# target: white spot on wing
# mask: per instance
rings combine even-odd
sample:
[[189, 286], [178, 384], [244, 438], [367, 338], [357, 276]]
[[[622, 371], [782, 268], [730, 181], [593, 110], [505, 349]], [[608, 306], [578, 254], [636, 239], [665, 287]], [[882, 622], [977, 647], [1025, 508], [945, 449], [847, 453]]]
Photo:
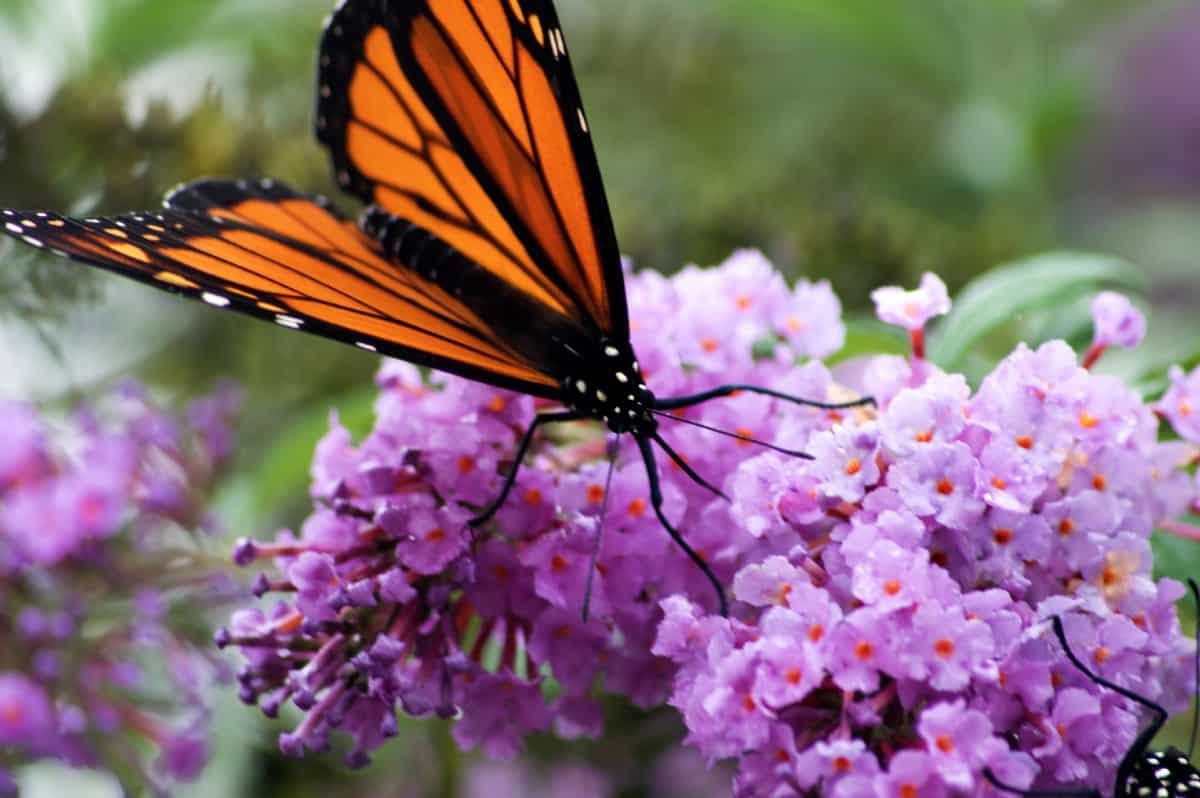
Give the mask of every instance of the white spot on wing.
[[30, 236], [23, 236], [23, 240], [29, 245], [37, 248], [41, 248], [44, 246], [43, 242], [37, 239]]
[[277, 315], [275, 321], [280, 325], [292, 329], [299, 329], [303, 324], [303, 320], [295, 317], [284, 315]]
[[371, 352], [377, 352], [377, 348], [373, 345], [363, 342], [357, 342], [356, 346], [364, 350]]
[[22, 227], [19, 225], [11, 222], [5, 224], [5, 229], [12, 233], [20, 235], [24, 232]]
[[587, 121], [582, 108], [577, 109], [579, 122], [581, 128], [584, 133], [588, 133], [589, 129]]
[[226, 297], [210, 292], [203, 292], [201, 295], [201, 299], [205, 302], [216, 307], [224, 308], [230, 305], [230, 300]]

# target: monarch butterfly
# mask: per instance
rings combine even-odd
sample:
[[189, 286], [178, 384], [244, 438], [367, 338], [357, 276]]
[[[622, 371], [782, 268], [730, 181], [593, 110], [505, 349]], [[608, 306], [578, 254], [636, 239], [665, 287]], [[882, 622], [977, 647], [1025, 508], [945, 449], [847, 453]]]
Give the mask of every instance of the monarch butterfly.
[[305, 196], [275, 181], [198, 180], [170, 191], [160, 212], [77, 219], [46, 212], [0, 211], [4, 231], [28, 244], [206, 302], [503, 388], [559, 402], [566, 409], [537, 415], [521, 440], [500, 495], [471, 522], [483, 523], [500, 508], [538, 426], [590, 417], [635, 440], [647, 470], [652, 506], [669, 535], [710, 579], [725, 613], [725, 595], [715, 574], [665, 517], [652, 443], [660, 447], [690, 478], [715, 491], [659, 435], [657, 418], [670, 411], [744, 390], [831, 410], [856, 405], [811, 402], [752, 385], [726, 385], [696, 395], [659, 399], [645, 386], [632, 346], [619, 250], [564, 37], [551, 0], [343, 0], [326, 22], [319, 52], [316, 135], [330, 153], [338, 185], [371, 205], [357, 225], [340, 214], [326, 198]]
[[[1095, 674], [1083, 664], [1068, 643], [1061, 618], [1056, 615], [1052, 620], [1053, 631], [1069, 661], [1092, 682], [1111, 690], [1149, 710], [1153, 716], [1150, 724], [1138, 734], [1118, 765], [1113, 791], [1113, 798], [1186, 798], [1200, 796], [1200, 772], [1190, 758], [1196, 740], [1197, 724], [1200, 719], [1200, 705], [1194, 707], [1189, 753], [1184, 753], [1172, 747], [1165, 751], [1150, 750], [1149, 746], [1168, 718], [1167, 709], [1154, 702]], [[1017, 795], [1034, 797], [1072, 796], [1080, 798], [1102, 798], [1097, 788], [1069, 790], [1021, 790], [1001, 783], [989, 769], [985, 775], [992, 785], [1002, 791]], [[1194, 579], [1187, 579], [1195, 606], [1200, 610], [1200, 591]], [[1198, 695], [1200, 693], [1200, 647], [1194, 659]]]

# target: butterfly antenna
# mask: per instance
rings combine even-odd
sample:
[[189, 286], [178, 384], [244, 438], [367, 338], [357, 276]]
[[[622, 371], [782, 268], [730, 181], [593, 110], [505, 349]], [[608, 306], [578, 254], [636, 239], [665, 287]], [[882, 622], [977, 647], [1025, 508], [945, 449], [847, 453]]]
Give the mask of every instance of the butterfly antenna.
[[[1198, 640], [1194, 653], [1195, 692], [1193, 698], [1193, 714], [1191, 732], [1189, 742], [1189, 758], [1193, 755], [1197, 734], [1198, 726], [1200, 726], [1200, 642]], [[1196, 623], [1200, 629], [1200, 589], [1194, 579], [1188, 577], [1187, 582], [1192, 595], [1197, 614]]]
[[760, 386], [743, 384], [732, 384], [720, 386], [707, 391], [685, 396], [656, 400], [654, 405], [655, 409], [668, 410], [677, 409], [702, 403], [716, 398], [727, 397], [740, 392], [754, 393], [769, 396], [800, 405], [823, 410], [840, 410], [876, 404], [874, 397], [865, 397], [847, 402], [831, 403], [805, 399], [789, 394]]
[[651, 412], [658, 416], [676, 421], [713, 432], [724, 436], [755, 444], [780, 453], [809, 460], [814, 459], [812, 455], [802, 451], [785, 448], [751, 437], [732, 432], [708, 425], [701, 422], [677, 416], [671, 413], [652, 408]]
[[674, 541], [700, 569], [710, 582], [717, 595], [722, 616], [728, 617], [728, 607], [724, 589], [706, 561], [685, 541], [681, 535], [670, 523], [665, 516], [662, 507], [663, 500], [655, 457], [648, 437], [635, 437], [645, 465], [651, 494], [651, 503], [660, 522]]
[[656, 432], [653, 436], [653, 440], [662, 448], [688, 477], [701, 486], [728, 502], [730, 501], [729, 497], [722, 491], [714, 486], [698, 474], [682, 456], [676, 451]]
[[609, 445], [609, 464], [596, 532], [593, 542], [586, 582], [582, 611], [582, 620], [585, 625], [589, 620], [593, 581], [598, 559], [607, 512], [607, 508], [619, 449], [619, 436], [616, 436]]

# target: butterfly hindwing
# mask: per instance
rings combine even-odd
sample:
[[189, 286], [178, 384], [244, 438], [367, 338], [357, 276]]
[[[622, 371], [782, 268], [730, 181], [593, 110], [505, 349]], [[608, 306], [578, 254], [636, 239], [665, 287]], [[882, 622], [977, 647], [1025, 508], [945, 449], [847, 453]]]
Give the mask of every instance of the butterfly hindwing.
[[428, 0], [420, 3], [367, 0], [342, 4], [328, 22], [321, 47], [316, 134], [330, 150], [339, 183], [362, 198], [427, 229], [470, 259], [557, 313], [621, 340], [629, 335], [619, 255], [588, 127], [556, 14], [551, 3], [528, 0]]
[[[25, 243], [213, 304], [379, 352], [504, 387], [546, 397], [557, 396], [557, 381], [546, 373], [547, 364], [518, 351], [479, 314], [431, 280], [383, 253], [381, 245], [331, 208], [323, 198], [303, 196], [276, 182], [201, 180], [173, 190], [161, 212], [80, 219], [44, 212], [0, 211], [2, 230]], [[434, 249], [453, 251], [430, 236]]]

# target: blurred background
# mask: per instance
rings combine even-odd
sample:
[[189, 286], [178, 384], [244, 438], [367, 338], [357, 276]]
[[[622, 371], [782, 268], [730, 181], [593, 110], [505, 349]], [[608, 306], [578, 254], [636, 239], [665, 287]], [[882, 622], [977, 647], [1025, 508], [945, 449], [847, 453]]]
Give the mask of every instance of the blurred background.
[[[866, 316], [872, 287], [915, 283], [924, 270], [936, 270], [955, 290], [991, 268], [1051, 250], [1096, 250], [1122, 259], [1122, 281], [1150, 314], [1150, 338], [1135, 357], [1104, 362], [1134, 380], [1190, 358], [1200, 336], [1196, 256], [1200, 230], [1200, 4], [1162, 0], [558, 0], [623, 249], [641, 267], [672, 271], [687, 263], [717, 263], [738, 247], [761, 247], [789, 277], [829, 278], [851, 317], [851, 350], [893, 345]], [[198, 176], [270, 176], [336, 197], [327, 160], [311, 134], [314, 50], [329, 0], [0, 0], [0, 205], [94, 214], [156, 207], [167, 187]], [[220, 504], [231, 536], [265, 535], [305, 517], [310, 450], [334, 405], [352, 429], [368, 429], [376, 359], [335, 344], [205, 308], [5, 242], [0, 245], [0, 396], [64, 404], [126, 374], [138, 375], [167, 397], [192, 395], [228, 375], [247, 387], [239, 468]], [[415, 724], [364, 774], [347, 774], [335, 755], [298, 764], [276, 757], [273, 726], [248, 709], [222, 705], [214, 766], [187, 795], [553, 795], [560, 773], [536, 764], [553, 761], [596, 774], [596, 795], [671, 795], [661, 785], [704, 771], [696, 762], [665, 760], [651, 767], [638, 754], [679, 734], [669, 715], [637, 719], [627, 740], [534, 751], [529, 763], [511, 767], [473, 765], [435, 724]], [[1050, 311], [1015, 319], [1003, 340], [983, 342], [1003, 354], [1017, 337], [1086, 336], [1086, 299], [1071, 296]], [[718, 773], [678, 794], [721, 794], [725, 779]], [[71, 775], [39, 771], [34, 782], [54, 794]], [[613, 706], [612, 728], [634, 710]], [[103, 780], [89, 784], [97, 795], [114, 794]]]

